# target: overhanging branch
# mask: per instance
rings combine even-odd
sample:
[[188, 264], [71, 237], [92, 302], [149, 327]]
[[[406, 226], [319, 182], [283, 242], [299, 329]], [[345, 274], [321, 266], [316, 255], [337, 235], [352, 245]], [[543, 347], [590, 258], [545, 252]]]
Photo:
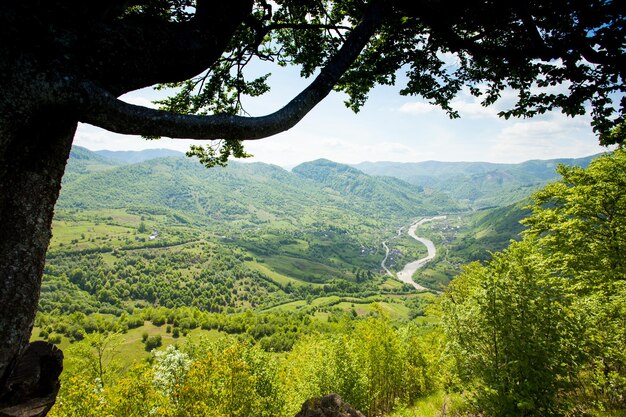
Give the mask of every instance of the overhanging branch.
[[202, 116], [177, 114], [134, 105], [123, 102], [107, 91], [93, 84], [83, 85], [83, 93], [87, 98], [86, 106], [81, 110], [80, 121], [88, 123], [118, 133], [193, 139], [232, 139], [247, 140], [264, 138], [287, 130], [295, 125], [316, 105], [326, 97], [355, 60], [379, 27], [383, 18], [382, 1], [374, 0], [370, 5], [361, 21], [350, 34], [340, 49], [329, 61], [312, 83], [280, 110], [268, 115], [259, 117], [247, 117], [231, 115], [220, 115]]

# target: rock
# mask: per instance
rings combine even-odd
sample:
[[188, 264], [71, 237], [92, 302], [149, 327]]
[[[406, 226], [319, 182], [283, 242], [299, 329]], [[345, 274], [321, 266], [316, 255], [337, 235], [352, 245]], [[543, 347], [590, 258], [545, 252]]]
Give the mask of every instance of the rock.
[[54, 404], [60, 386], [59, 379], [63, 365], [63, 353], [55, 346], [49, 343], [41, 341], [37, 341], [30, 344], [19, 358], [0, 390], [0, 417], [40, 417], [45, 416]]
[[336, 394], [331, 394], [320, 398], [308, 399], [303, 405], [301, 411], [294, 417], [365, 417], [362, 413], [356, 410], [350, 405], [342, 400], [340, 396]]

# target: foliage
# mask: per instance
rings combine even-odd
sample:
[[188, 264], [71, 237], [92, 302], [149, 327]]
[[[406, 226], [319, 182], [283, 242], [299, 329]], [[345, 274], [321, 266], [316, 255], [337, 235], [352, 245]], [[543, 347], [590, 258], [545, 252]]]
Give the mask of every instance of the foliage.
[[[403, 1], [391, 1], [377, 11], [383, 18], [376, 32], [334, 87], [348, 94], [347, 106], [356, 111], [363, 106], [371, 89], [376, 85], [392, 85], [398, 83], [397, 71], [406, 69], [406, 81], [399, 92], [404, 95], [418, 95], [443, 109], [453, 118], [459, 116], [452, 102], [462, 91], [478, 97], [483, 105], [493, 105], [507, 88], [517, 92], [516, 103], [500, 113], [501, 117], [532, 117], [557, 108], [569, 116], [585, 114], [590, 103], [594, 127], [604, 144], [620, 142], [623, 138], [611, 133], [611, 129], [624, 123], [623, 102], [614, 104], [614, 96], [624, 92], [623, 52], [621, 40], [624, 36], [624, 12], [613, 2], [526, 2], [523, 7], [480, 1], [456, 4], [442, 15], [439, 1], [421, 5]], [[180, 88], [176, 95], [161, 102], [164, 109], [185, 114], [205, 114], [213, 112], [231, 114], [243, 111], [242, 96], [259, 96], [268, 91], [267, 75], [259, 77], [256, 73], [251, 81], [244, 70], [248, 63], [257, 59], [275, 62], [279, 65], [298, 64], [302, 76], [309, 77], [319, 69], [332, 69], [333, 58], [355, 26], [376, 2], [365, 4], [348, 0], [298, 2], [284, 0], [274, 3], [258, 2], [247, 22], [234, 35], [221, 57], [206, 71], [194, 78], [164, 86]]]
[[576, 297], [576, 307], [585, 325], [585, 332], [581, 334], [582, 346], [586, 355], [584, 384], [590, 388], [590, 401], [606, 408], [623, 408], [626, 404], [626, 355], [622, 347], [626, 344], [626, 264], [624, 256], [626, 229], [626, 197], [622, 194], [626, 181], [626, 152], [620, 149], [611, 154], [597, 159], [585, 170], [575, 168], [559, 167], [563, 180], [547, 187], [536, 195], [532, 214], [526, 222], [529, 227], [527, 238], [532, 239], [542, 248], [547, 259], [560, 275], [567, 278], [571, 291]]
[[153, 370], [154, 368], [153, 384], [157, 390], [166, 396], [171, 396], [178, 387], [184, 382], [184, 378], [191, 364], [191, 361], [188, 355], [180, 351], [174, 345], [169, 345], [164, 351], [154, 351], [154, 361]]
[[560, 281], [552, 278], [544, 260], [527, 242], [513, 244], [503, 253], [497, 256], [485, 267], [473, 264], [465, 268], [464, 272], [452, 282], [443, 303], [445, 331], [449, 341], [448, 348], [455, 362], [456, 371], [469, 389], [475, 392], [478, 408], [493, 416], [560, 415], [562, 408], [557, 399], [562, 390], [569, 388], [569, 380], [576, 375], [579, 355], [572, 341], [583, 328], [573, 317], [569, 300]]
[[162, 345], [162, 338], [159, 334], [155, 336], [150, 336], [146, 339], [145, 344], [145, 350], [149, 352], [150, 352], [159, 347]]
[[437, 384], [435, 361], [438, 354], [435, 348], [437, 337], [432, 328], [413, 324], [395, 328], [388, 319], [381, 317], [350, 323], [347, 319], [331, 334], [323, 335], [319, 334], [301, 339], [290, 353], [284, 355], [263, 351], [259, 346], [230, 337], [212, 341], [202, 338], [190, 339], [181, 349], [170, 345], [164, 350], [154, 352], [151, 364], [134, 365], [113, 384], [103, 386], [93, 384], [91, 379], [82, 377], [84, 371], [79, 368], [71, 368], [65, 375], [59, 400], [52, 412], [52, 416], [105, 415], [122, 415], [137, 416], [152, 413], [168, 416], [251, 416], [282, 417], [293, 416], [304, 400], [311, 396], [336, 392], [371, 415], [392, 410], [400, 404], [408, 405], [435, 389]]
[[396, 330], [385, 318], [374, 318], [356, 324], [353, 330], [321, 338], [317, 336], [304, 339], [297, 344], [287, 358], [285, 376], [290, 383], [287, 387], [291, 405], [290, 416], [297, 412], [297, 407], [307, 399], [324, 395], [331, 392], [336, 392], [346, 401], [369, 415], [378, 415], [389, 411], [399, 404], [409, 404], [433, 389], [435, 370], [432, 365], [437, 355], [435, 346], [429, 338], [427, 329], [411, 325]]
[[111, 384], [118, 372], [120, 367], [117, 357], [119, 353], [119, 347], [122, 342], [120, 334], [116, 333], [97, 332], [86, 335], [83, 341], [72, 346], [68, 352], [69, 362], [67, 366], [80, 370], [87, 380], [95, 381], [101, 388]]
[[626, 342], [626, 298], [622, 250], [626, 219], [626, 206], [622, 191], [626, 177], [626, 154], [622, 149], [593, 161], [587, 169], [558, 167], [563, 179], [546, 187], [535, 195], [532, 214], [524, 223], [529, 227], [521, 243], [515, 243], [484, 266], [472, 264], [452, 284], [444, 299], [444, 328], [449, 338], [448, 349], [454, 359], [455, 371], [474, 393], [477, 406], [489, 415], [558, 415], [569, 412], [579, 413], [590, 410], [623, 409], [625, 405], [626, 358], [622, 348]]
[[576, 281], [575, 285], [582, 293], [592, 291], [602, 291], [612, 295], [619, 288], [611, 288], [619, 284], [626, 271], [626, 197], [623, 192], [626, 185], [624, 170], [626, 166], [626, 153], [620, 149], [612, 154], [600, 157], [591, 164], [587, 170], [575, 167], [558, 166], [558, 172], [564, 177], [561, 181], [547, 186], [536, 194], [533, 206], [533, 215], [524, 222], [529, 226], [528, 234], [530, 238], [535, 239], [548, 252], [563, 274]]

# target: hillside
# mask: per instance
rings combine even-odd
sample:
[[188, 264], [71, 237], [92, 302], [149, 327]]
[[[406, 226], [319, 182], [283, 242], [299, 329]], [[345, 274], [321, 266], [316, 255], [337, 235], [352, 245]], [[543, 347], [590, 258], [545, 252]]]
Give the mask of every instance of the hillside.
[[352, 167], [327, 160], [321, 159], [315, 161], [304, 163], [293, 168], [292, 172], [300, 177], [320, 186], [327, 192], [331, 190], [356, 201], [363, 201], [362, 205], [386, 213], [416, 213], [420, 215], [425, 215], [458, 211], [465, 208], [449, 196], [410, 184], [397, 178], [368, 175]]
[[517, 164], [502, 164], [479, 162], [443, 162], [431, 161], [415, 163], [377, 162], [364, 162], [353, 166], [369, 175], [379, 175], [392, 176], [422, 187], [428, 187], [468, 203], [475, 208], [479, 208], [508, 205], [512, 202], [524, 199], [537, 189], [549, 182], [558, 179], [555, 169], [558, 164], [573, 165], [585, 167], [598, 155], [574, 159], [533, 160]]
[[[416, 216], [459, 210], [463, 207], [444, 194], [425, 190], [397, 179], [369, 176], [345, 165], [330, 163], [306, 163], [289, 172], [277, 166], [260, 163], [243, 163], [231, 162], [227, 168], [206, 169], [195, 161], [182, 157], [159, 158], [140, 163], [117, 166], [113, 163], [102, 165], [103, 169], [95, 169], [107, 159], [83, 149], [79, 151], [83, 158], [70, 160], [68, 172], [85, 174], [79, 176], [71, 175], [66, 178], [58, 204], [59, 208], [108, 209], [135, 207], [149, 207], [153, 210], [180, 211], [198, 223], [240, 221], [248, 225], [284, 221], [294, 224], [326, 218], [343, 217], [346, 213], [393, 221], [403, 221]], [[89, 160], [91, 169], [79, 169]]]
[[423, 254], [424, 246], [397, 231], [420, 217], [446, 213], [450, 220], [432, 224], [420, 231], [437, 243], [442, 255], [414, 277], [430, 288], [441, 288], [458, 272], [460, 264], [489, 257], [489, 251], [499, 250], [519, 232], [520, 206], [470, 213], [449, 195], [391, 177], [368, 175], [355, 168], [324, 159], [298, 165], [291, 172], [270, 164], [231, 162], [227, 168], [207, 169], [192, 159], [174, 156], [132, 163], [115, 160], [76, 146], [71, 155], [56, 213], [40, 305], [43, 311], [66, 311], [68, 295], [86, 312], [107, 312], [118, 314], [123, 308], [157, 305], [173, 308], [188, 305], [209, 311], [269, 308], [277, 304], [334, 296], [368, 297], [393, 292], [411, 291], [379, 271], [385, 252], [381, 243], [386, 240], [395, 260], [387, 266], [396, 271]]
[[[411, 290], [379, 274], [380, 263], [384, 253], [380, 241], [416, 217], [458, 210], [462, 207], [443, 194], [426, 190], [397, 179], [370, 176], [348, 166], [323, 160], [304, 164], [290, 172], [270, 164], [233, 162], [226, 168], [207, 169], [193, 160], [182, 157], [157, 158], [137, 163], [120, 162], [78, 147], [72, 153], [53, 225], [53, 238], [49, 248], [40, 308], [44, 312], [73, 310], [118, 314], [124, 309], [161, 305], [170, 308], [192, 306], [205, 311], [222, 312], [230, 310], [265, 309], [278, 304], [334, 296], [371, 297], [390, 292], [408, 294]], [[423, 249], [413, 243], [402, 249], [405, 259], [415, 259]], [[66, 303], [68, 297], [75, 301], [73, 308]]]
[[69, 159], [63, 179], [64, 184], [74, 180], [81, 176], [100, 171], [108, 170], [116, 167], [122, 165], [122, 163], [113, 159], [97, 154], [85, 148], [78, 146], [73, 146], [71, 150]]

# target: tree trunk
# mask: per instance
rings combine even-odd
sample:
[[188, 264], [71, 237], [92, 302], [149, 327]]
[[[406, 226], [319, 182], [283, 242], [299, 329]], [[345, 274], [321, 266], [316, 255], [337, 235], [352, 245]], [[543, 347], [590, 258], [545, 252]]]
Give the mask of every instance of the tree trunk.
[[[51, 237], [51, 222], [77, 123], [71, 112], [60, 109], [28, 115], [9, 110], [6, 105], [0, 107], [0, 339], [0, 416], [6, 407], [26, 402], [33, 398], [49, 396], [51, 390], [58, 389], [58, 378], [62, 365], [62, 354], [57, 350], [44, 353], [40, 342], [34, 352], [28, 346], [38, 304], [46, 251]], [[27, 371], [23, 367], [33, 368], [33, 362], [40, 362], [34, 368]]]

